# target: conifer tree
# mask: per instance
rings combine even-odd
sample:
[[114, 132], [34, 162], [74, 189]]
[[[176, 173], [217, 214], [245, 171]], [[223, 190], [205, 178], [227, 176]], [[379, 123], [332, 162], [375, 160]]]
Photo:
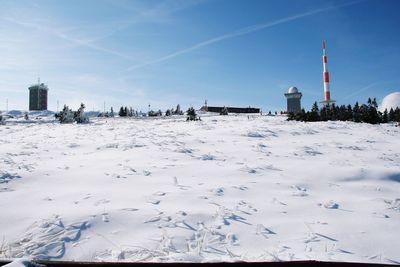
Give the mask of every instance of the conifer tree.
[[80, 106], [80, 107], [76, 113], [75, 114], [74, 118], [76, 122], [81, 124], [82, 123], [87, 123], [89, 122], [89, 118], [85, 115], [84, 108], [85, 110], [85, 106], [82, 102]]
[[5, 123], [5, 121], [1, 111], [0, 112], [0, 125], [4, 125]]
[[353, 109], [353, 121], [356, 122], [361, 122], [361, 116], [360, 107], [358, 102], [356, 102]]
[[360, 122], [365, 122], [369, 123], [369, 109], [367, 105], [364, 104], [360, 106]]
[[372, 102], [371, 103], [371, 104], [376, 110], [378, 107], [378, 106], [376, 98], [373, 98]]
[[288, 115], [287, 121], [288, 120], [295, 120], [295, 114], [293, 112], [289, 112]]
[[353, 118], [353, 110], [351, 105], [349, 104], [346, 109], [346, 113], [345, 118], [346, 121], [351, 121]]
[[321, 121], [327, 121], [328, 119], [327, 109], [325, 106], [321, 108], [320, 113], [320, 117]]
[[295, 114], [295, 119], [298, 121], [305, 121], [306, 116], [306, 112], [305, 112], [304, 108], [303, 108], [300, 113]]
[[332, 102], [331, 111], [331, 120], [335, 120], [334, 121], [338, 120], [338, 115], [339, 111], [337, 106], [333, 103]]
[[67, 105], [64, 105], [63, 110], [59, 112], [58, 118], [61, 124], [62, 123], [72, 123], [74, 120], [74, 113], [69, 108]]
[[179, 104], [178, 104], [174, 113], [174, 114], [179, 115], [183, 115], [180, 113], [182, 113], [181, 109]]
[[189, 120], [191, 121], [196, 120], [196, 117], [197, 115], [193, 107], [190, 107], [187, 111], [187, 118], [188, 122]]
[[366, 118], [365, 118], [364, 122], [367, 122], [372, 124], [376, 124], [380, 122], [379, 115], [377, 111], [377, 104], [376, 99], [375, 97], [372, 101], [370, 97], [368, 100], [368, 105]]
[[124, 108], [121, 106], [119, 111], [118, 114], [121, 118], [122, 117], [124, 116]]
[[313, 106], [312, 106], [310, 114], [309, 112], [308, 120], [311, 121], [319, 121], [321, 118], [319, 112], [319, 108], [317, 102], [314, 102]]
[[393, 108], [391, 108], [389, 112], [388, 121], [391, 122], [395, 121], [395, 114]]
[[400, 108], [398, 107], [397, 106], [394, 112], [394, 119], [393, 121], [400, 123]]
[[388, 114], [387, 109], [385, 109], [382, 116], [382, 121], [381, 119], [382, 123], [388, 123], [389, 119], [388, 118]]
[[228, 111], [227, 107], [224, 106], [220, 113], [220, 115], [228, 115]]

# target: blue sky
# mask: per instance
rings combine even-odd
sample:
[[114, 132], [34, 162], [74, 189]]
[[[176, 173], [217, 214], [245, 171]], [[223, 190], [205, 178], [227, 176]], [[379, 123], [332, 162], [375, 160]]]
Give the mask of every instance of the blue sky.
[[107, 107], [131, 106], [135, 109], [147, 110], [149, 102], [153, 109], [166, 109], [180, 104], [185, 108], [192, 105], [198, 109], [207, 98], [209, 105], [257, 106], [266, 111], [284, 110], [286, 103], [284, 94], [290, 86], [297, 86], [303, 94], [302, 105], [307, 109], [316, 101], [322, 100], [323, 94], [321, 47], [322, 40], [327, 39], [328, 64], [331, 80], [331, 96], [340, 104], [352, 104], [356, 101], [365, 102], [370, 95], [380, 100], [388, 93], [400, 90], [400, 37], [398, 33], [400, 25], [400, 1], [394, 0], [336, 1], [292, 0], [175, 0], [154, 1], [112, 0], [73, 0], [65, 1], [41, 0], [35, 1], [17, 0], [0, 0], [0, 109], [5, 110], [7, 98], [10, 109], [28, 109], [28, 87], [37, 81], [38, 75], [49, 87], [49, 109], [56, 110], [57, 102], [77, 108], [80, 102], [86, 103], [88, 109], [102, 110], [104, 101]]

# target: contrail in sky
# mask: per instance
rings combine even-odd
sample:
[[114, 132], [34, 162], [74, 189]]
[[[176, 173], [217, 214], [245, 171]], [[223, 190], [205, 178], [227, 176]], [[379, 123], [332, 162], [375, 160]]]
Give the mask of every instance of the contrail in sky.
[[147, 66], [151, 65], [171, 59], [176, 57], [215, 43], [225, 40], [255, 32], [281, 24], [299, 19], [327, 11], [344, 7], [356, 4], [365, 0], [360, 0], [340, 5], [317, 9], [294, 15], [263, 24], [259, 24], [243, 28], [230, 33], [225, 34], [199, 43], [187, 48], [183, 49], [162, 57], [149, 61], [129, 67], [122, 72], [127, 72]]
[[22, 26], [31, 28], [45, 32], [53, 35], [57, 37], [66, 41], [74, 43], [79, 45], [84, 46], [103, 52], [129, 60], [132, 60], [132, 58], [125, 55], [116, 51], [104, 48], [91, 43], [92, 42], [82, 40], [68, 36], [57, 29], [43, 26], [42, 25], [29, 22], [25, 22], [21, 21], [11, 18], [0, 18], [1, 19]]
[[344, 97], [344, 99], [348, 99], [359, 94], [364, 91], [369, 89], [381, 83], [377, 82], [373, 82], [375, 83], [372, 83], [352, 93]]

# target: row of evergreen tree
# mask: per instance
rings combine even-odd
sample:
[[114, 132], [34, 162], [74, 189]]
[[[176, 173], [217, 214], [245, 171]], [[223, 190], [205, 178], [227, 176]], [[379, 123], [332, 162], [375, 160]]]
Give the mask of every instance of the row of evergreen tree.
[[[119, 110], [118, 115], [121, 117], [131, 117], [146, 116], [146, 115], [150, 117], [162, 116], [163, 112], [160, 110], [157, 111], [151, 110], [148, 111], [147, 114], [137, 110], [135, 111], [132, 107], [128, 108], [126, 105], [125, 107], [121, 106]], [[181, 109], [179, 103], [176, 108], [167, 109], [165, 113], [165, 116], [178, 115], [183, 115], [184, 113]], [[113, 108], [112, 106], [110, 110], [111, 111], [98, 114], [99, 117], [114, 117], [115, 115]]]
[[177, 109], [171, 108], [172, 109], [167, 109], [165, 113], [165, 116], [178, 115], [183, 115], [184, 113], [181, 109], [180, 105], [178, 104], [176, 108]]
[[125, 106], [126, 107], [121, 106], [121, 107], [118, 114], [121, 117], [132, 117], [136, 115], [137, 117], [138, 113], [137, 111], [135, 112], [132, 108], [131, 106], [129, 109]]
[[393, 109], [387, 110], [383, 112], [378, 111], [378, 107], [377, 103], [376, 98], [373, 99], [369, 98], [366, 104], [359, 105], [357, 101], [354, 106], [349, 105], [345, 106], [345, 105], [338, 106], [334, 104], [323, 106], [320, 110], [316, 101], [309, 112], [302, 109], [301, 112], [296, 114], [291, 111], [288, 115], [288, 120], [305, 121], [305, 122], [324, 121], [333, 120], [344, 121], [363, 122], [373, 124], [393, 122], [400, 122], [400, 109], [397, 107], [394, 111]]
[[85, 105], [82, 103], [77, 111], [73, 111], [66, 105], [64, 105], [63, 110], [58, 113], [55, 114], [55, 116], [60, 122], [61, 123], [74, 123], [72, 122], [81, 123], [87, 123], [89, 122], [89, 118], [85, 115], [84, 108], [85, 110]]

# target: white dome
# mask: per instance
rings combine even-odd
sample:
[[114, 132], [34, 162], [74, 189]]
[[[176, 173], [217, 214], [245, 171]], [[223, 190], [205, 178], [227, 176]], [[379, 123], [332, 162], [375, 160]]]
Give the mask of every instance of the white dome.
[[291, 87], [288, 89], [288, 93], [290, 94], [294, 93], [298, 93], [298, 89], [295, 87]]
[[394, 111], [398, 106], [400, 109], [400, 92], [394, 92], [384, 97], [383, 101], [382, 99], [382, 103], [380, 106], [380, 111], [383, 112], [386, 108], [388, 112], [389, 112], [392, 107]]

